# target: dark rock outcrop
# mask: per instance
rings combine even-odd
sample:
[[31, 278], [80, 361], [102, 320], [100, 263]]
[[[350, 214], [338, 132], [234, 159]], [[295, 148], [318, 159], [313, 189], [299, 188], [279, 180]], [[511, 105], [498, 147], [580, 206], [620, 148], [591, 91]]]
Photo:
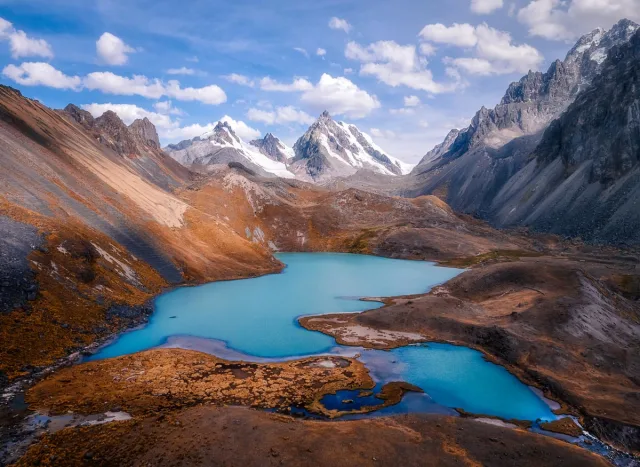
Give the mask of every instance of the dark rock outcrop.
[[160, 141], [155, 126], [146, 117], [143, 119], [137, 119], [129, 126], [129, 130], [138, 141], [155, 149], [160, 149]]

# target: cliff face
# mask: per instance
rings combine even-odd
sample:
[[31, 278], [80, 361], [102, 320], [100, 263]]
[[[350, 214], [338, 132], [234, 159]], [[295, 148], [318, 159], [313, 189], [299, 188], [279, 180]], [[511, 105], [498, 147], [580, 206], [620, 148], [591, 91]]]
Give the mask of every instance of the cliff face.
[[530, 73], [509, 87], [500, 104], [493, 109], [480, 109], [467, 129], [461, 131], [444, 154], [418, 166], [404, 188], [396, 191], [409, 196], [434, 193], [446, 200], [454, 209], [484, 217], [499, 226], [526, 225], [545, 230], [605, 242], [639, 242], [637, 231], [638, 220], [630, 196], [636, 192], [638, 181], [635, 174], [637, 158], [636, 109], [637, 86], [635, 72], [637, 61], [633, 51], [637, 43], [637, 24], [623, 19], [608, 32], [598, 29], [580, 39], [563, 60], [555, 62], [546, 73]]
[[540, 229], [602, 242], [640, 242], [640, 209], [638, 203], [640, 192], [640, 33], [636, 33], [628, 43], [612, 48], [599, 73], [588, 88], [581, 92], [563, 115], [552, 123], [544, 133], [540, 143], [531, 154], [529, 161], [498, 194], [492, 203], [490, 215], [499, 225], [527, 225]]

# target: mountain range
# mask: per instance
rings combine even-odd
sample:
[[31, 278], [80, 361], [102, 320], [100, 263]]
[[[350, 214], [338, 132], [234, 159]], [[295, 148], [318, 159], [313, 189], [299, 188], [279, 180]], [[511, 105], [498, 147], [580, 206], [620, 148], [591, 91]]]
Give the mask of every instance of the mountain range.
[[352, 175], [361, 169], [392, 176], [408, 174], [412, 166], [388, 155], [385, 151], [375, 144], [369, 135], [360, 131], [355, 125], [336, 121], [325, 111], [320, 116], [298, 140], [292, 149], [269, 132], [264, 138], [246, 143], [239, 138], [228, 123], [219, 122], [213, 131], [204, 134], [191, 140], [186, 140], [174, 145], [169, 145], [163, 150], [186, 167], [198, 171], [206, 171], [213, 166], [233, 162], [241, 163], [251, 170], [266, 176], [270, 175], [321, 183], [337, 177], [344, 177]]

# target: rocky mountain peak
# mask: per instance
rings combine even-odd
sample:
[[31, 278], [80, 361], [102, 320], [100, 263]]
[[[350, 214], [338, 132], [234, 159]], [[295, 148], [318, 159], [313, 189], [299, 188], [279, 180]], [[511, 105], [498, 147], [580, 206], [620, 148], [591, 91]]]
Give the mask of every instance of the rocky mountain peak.
[[355, 125], [333, 120], [328, 112], [324, 111], [301, 138], [294, 145], [295, 158], [291, 162], [292, 169], [298, 176], [316, 181], [326, 180], [335, 177], [349, 176], [361, 169], [365, 169], [387, 175], [398, 175], [408, 172], [409, 166], [389, 156], [371, 140], [369, 136], [361, 132]]
[[115, 112], [108, 110], [102, 115], [94, 120], [93, 128], [98, 132], [98, 140], [102, 143], [110, 147], [120, 155], [130, 156], [138, 153], [135, 140], [129, 129]]
[[83, 126], [87, 128], [93, 126], [94, 122], [93, 116], [87, 111], [80, 108], [73, 104], [69, 104], [63, 109], [70, 117]]
[[267, 133], [264, 138], [251, 141], [249, 144], [259, 149], [260, 152], [269, 158], [275, 161], [284, 163], [286, 164], [288, 160], [292, 158], [294, 154], [292, 149], [283, 143], [271, 133]]
[[129, 129], [135, 138], [141, 143], [156, 149], [160, 149], [160, 143], [156, 128], [150, 120], [146, 117], [143, 119], [136, 119], [129, 127]]

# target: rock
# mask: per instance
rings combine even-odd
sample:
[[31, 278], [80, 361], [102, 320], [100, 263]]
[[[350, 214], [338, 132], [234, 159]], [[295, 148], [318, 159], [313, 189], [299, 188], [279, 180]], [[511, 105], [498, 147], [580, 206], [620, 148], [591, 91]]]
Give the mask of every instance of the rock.
[[135, 139], [142, 144], [149, 146], [155, 149], [159, 149], [160, 145], [159, 138], [155, 126], [146, 117], [143, 119], [136, 119], [129, 127], [129, 129]]

